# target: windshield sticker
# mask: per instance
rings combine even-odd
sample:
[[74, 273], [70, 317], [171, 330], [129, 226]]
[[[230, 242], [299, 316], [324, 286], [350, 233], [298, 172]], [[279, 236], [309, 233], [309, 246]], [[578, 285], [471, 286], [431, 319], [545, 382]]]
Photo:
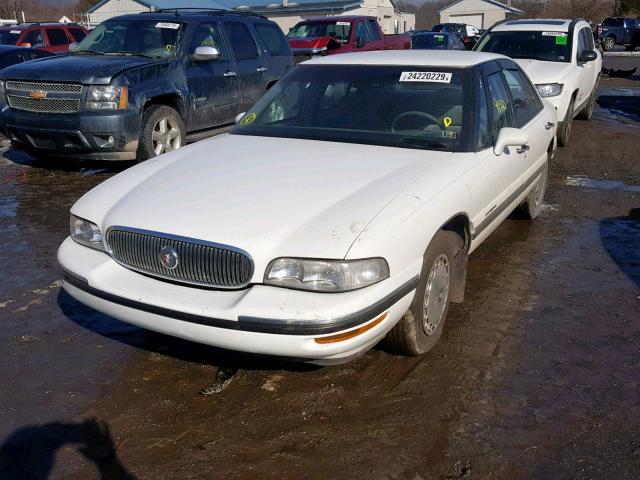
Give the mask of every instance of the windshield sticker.
[[399, 81], [402, 82], [419, 82], [442, 83], [451, 83], [452, 73], [440, 72], [402, 72]]
[[239, 123], [244, 126], [250, 125], [252, 123], [256, 120], [256, 116], [257, 116], [255, 112], [252, 112], [247, 115], [241, 119]]
[[450, 117], [446, 116], [443, 119], [443, 123], [446, 128], [448, 128], [452, 123], [452, 119]]
[[557, 32], [542, 32], [542, 36], [552, 36], [556, 37], [561, 36], [567, 36], [567, 33], [561, 32]]
[[452, 139], [456, 139], [457, 135], [458, 134], [454, 131], [450, 131], [446, 130], [448, 131], [442, 131], [442, 136], [443, 138]]
[[504, 100], [500, 99], [494, 99], [493, 102], [495, 107], [497, 111], [501, 113], [505, 113], [507, 110], [507, 106]]
[[179, 23], [160, 22], [155, 25], [156, 28], [175, 29], [173, 30], [179, 29], [180, 25]]
[[349, 26], [352, 24], [349, 22], [342, 21], [338, 21], [337, 20], [336, 25], [341, 26]]
[[19, 30], [12, 30], [11, 29], [10, 34], [19, 34], [22, 32]]
[[558, 36], [555, 38], [556, 42], [555, 41], [556, 45], [567, 45], [567, 35], [562, 35], [564, 36]]

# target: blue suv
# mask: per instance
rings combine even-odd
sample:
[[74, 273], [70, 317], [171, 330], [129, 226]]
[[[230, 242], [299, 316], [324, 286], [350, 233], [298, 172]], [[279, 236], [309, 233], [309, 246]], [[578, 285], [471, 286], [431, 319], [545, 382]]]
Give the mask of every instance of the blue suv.
[[70, 46], [71, 54], [38, 60], [4, 69], [0, 74], [0, 126], [12, 142], [38, 156], [56, 156], [111, 160], [143, 160], [183, 146], [189, 133], [233, 123], [236, 116], [245, 111], [295, 65], [285, 37], [277, 24], [261, 16], [223, 11], [172, 10], [115, 17], [99, 25], [81, 42]]

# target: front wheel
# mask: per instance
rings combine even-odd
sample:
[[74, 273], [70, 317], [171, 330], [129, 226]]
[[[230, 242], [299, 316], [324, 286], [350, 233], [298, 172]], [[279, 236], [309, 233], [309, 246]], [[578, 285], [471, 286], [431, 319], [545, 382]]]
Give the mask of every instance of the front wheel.
[[615, 46], [615, 41], [613, 37], [608, 37], [604, 40], [603, 45], [603, 49], [604, 51], [608, 51], [613, 50], [613, 49]]
[[462, 239], [456, 233], [449, 231], [439, 231], [432, 240], [424, 255], [423, 265], [420, 277], [420, 281], [410, 308], [387, 335], [385, 342], [390, 349], [399, 354], [415, 356], [428, 352], [436, 345], [442, 333], [450, 302], [455, 280], [455, 257], [463, 247]]
[[170, 107], [165, 105], [153, 105], [146, 109], [143, 116], [137, 155], [137, 159], [141, 161], [175, 150], [181, 147], [185, 144], [186, 136], [186, 131], [184, 123], [181, 117], [177, 111]]

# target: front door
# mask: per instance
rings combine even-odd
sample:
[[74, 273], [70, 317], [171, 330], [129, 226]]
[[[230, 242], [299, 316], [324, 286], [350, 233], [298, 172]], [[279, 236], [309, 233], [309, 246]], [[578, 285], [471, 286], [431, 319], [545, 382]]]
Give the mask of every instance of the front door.
[[210, 46], [218, 49], [220, 56], [217, 60], [205, 61], [195, 61], [191, 56], [188, 60], [187, 77], [190, 99], [190, 111], [189, 131], [199, 130], [233, 122], [235, 116], [238, 112], [237, 107], [239, 98], [238, 93], [238, 79], [235, 64], [231, 58], [229, 50], [223, 40], [218, 23], [212, 22], [199, 25], [194, 33], [189, 49], [189, 54], [192, 55], [197, 47], [204, 46]]
[[243, 23], [236, 21], [224, 21], [224, 27], [225, 33], [234, 55], [237, 68], [238, 83], [240, 99], [239, 112], [246, 112], [263, 94], [266, 90], [268, 78], [267, 76], [268, 66], [262, 57], [256, 42], [248, 27]]

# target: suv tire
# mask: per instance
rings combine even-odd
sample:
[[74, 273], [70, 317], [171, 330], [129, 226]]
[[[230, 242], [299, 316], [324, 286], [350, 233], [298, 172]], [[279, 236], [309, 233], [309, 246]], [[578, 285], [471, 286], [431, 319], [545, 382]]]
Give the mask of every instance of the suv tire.
[[165, 105], [152, 105], [144, 111], [141, 127], [138, 149], [136, 157], [138, 161], [143, 161], [161, 154], [178, 149], [186, 144], [186, 131], [184, 123], [179, 113], [174, 109]]
[[568, 144], [571, 132], [574, 115], [574, 108], [575, 96], [571, 100], [564, 119], [560, 124], [558, 128], [557, 134], [558, 144], [561, 146], [567, 146]]
[[[456, 262], [456, 255], [459, 255], [463, 246], [463, 242], [459, 235], [454, 232], [441, 230], [432, 239], [423, 257], [423, 265], [418, 286], [409, 309], [399, 321], [388, 333], [384, 341], [386, 346], [394, 352], [403, 355], [415, 356], [426, 353], [436, 345], [442, 333], [454, 287]], [[430, 312], [433, 318], [428, 318]]]
[[614, 38], [612, 37], [606, 37], [603, 42], [603, 50], [605, 51], [609, 51], [614, 49], [616, 43]]

